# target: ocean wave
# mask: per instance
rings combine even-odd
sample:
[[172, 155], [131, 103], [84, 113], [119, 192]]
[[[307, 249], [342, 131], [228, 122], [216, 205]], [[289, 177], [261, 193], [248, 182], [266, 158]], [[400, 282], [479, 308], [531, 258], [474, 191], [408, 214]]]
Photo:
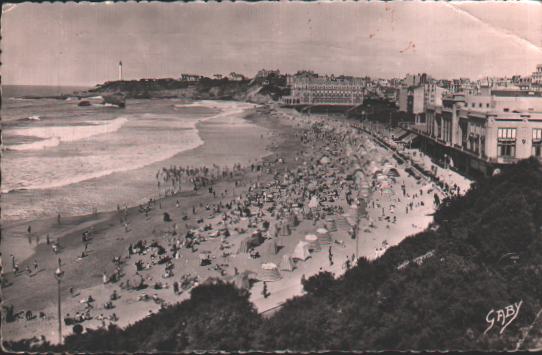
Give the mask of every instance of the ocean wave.
[[80, 174], [73, 176], [23, 186], [23, 185], [7, 187], [2, 186], [1, 193], [13, 193], [26, 190], [36, 190], [57, 188], [85, 181], [110, 175], [114, 173], [123, 172], [139, 169], [154, 163], [172, 158], [176, 155], [185, 151], [194, 149], [205, 143], [200, 137], [197, 130], [191, 131], [189, 136], [182, 137], [184, 142], [183, 146], [161, 152], [155, 156], [147, 155], [147, 159], [130, 159], [129, 164], [124, 165], [109, 169], [106, 169], [89, 173]]
[[[33, 174], [34, 180], [23, 183], [18, 179], [12, 179], [16, 184], [2, 184], [1, 193], [15, 192], [25, 190], [34, 190], [58, 188], [92, 179], [99, 178], [115, 173], [139, 169], [158, 162], [169, 159], [180, 153], [194, 149], [204, 144], [197, 128], [198, 123], [208, 121], [215, 121], [227, 123], [240, 118], [240, 116], [246, 109], [255, 107], [257, 105], [242, 103], [232, 103], [200, 102], [195, 104], [217, 107], [221, 109], [220, 113], [206, 117], [187, 121], [175, 121], [175, 129], [187, 129], [183, 135], [181, 140], [184, 144], [165, 147], [157, 143], [156, 147], [151, 148], [147, 147], [142, 151], [131, 151], [130, 156], [121, 154], [115, 157], [116, 165], [108, 164], [95, 171], [88, 171], [64, 177], [56, 176], [37, 176]], [[18, 134], [32, 135], [38, 137], [49, 137], [42, 141], [26, 144], [20, 144], [19, 148], [38, 149], [39, 144], [59, 144], [63, 141], [72, 141], [89, 137], [98, 134], [109, 133], [119, 129], [128, 119], [121, 117], [105, 124], [101, 121], [85, 121], [86, 126], [68, 127], [49, 127], [20, 129]], [[140, 115], [143, 120], [166, 119], [173, 119], [177, 115], [144, 113]], [[87, 163], [93, 166], [92, 157], [87, 157]], [[141, 120], [137, 119], [130, 121], [137, 125]], [[56, 136], [56, 133], [65, 136], [65, 140]], [[57, 142], [50, 139], [57, 138]], [[54, 171], [63, 171], [58, 168]], [[135, 155], [138, 159], [132, 159]]]
[[[129, 120], [125, 117], [120, 117], [110, 121], [93, 121], [90, 125], [76, 126], [56, 126], [36, 127], [24, 128], [11, 130], [8, 132], [12, 135], [35, 137], [43, 139], [42, 141], [25, 144], [6, 146], [5, 149], [18, 151], [25, 150], [37, 150], [56, 146], [62, 142], [71, 142], [89, 138], [93, 136], [116, 132]], [[94, 123], [99, 122], [99, 124]]]
[[26, 151], [39, 150], [54, 147], [60, 145], [60, 139], [57, 137], [54, 137], [30, 143], [12, 145], [3, 147], [5, 150], [12, 151]]
[[40, 116], [36, 115], [33, 115], [26, 117], [21, 120], [28, 120], [39, 121], [41, 119]]

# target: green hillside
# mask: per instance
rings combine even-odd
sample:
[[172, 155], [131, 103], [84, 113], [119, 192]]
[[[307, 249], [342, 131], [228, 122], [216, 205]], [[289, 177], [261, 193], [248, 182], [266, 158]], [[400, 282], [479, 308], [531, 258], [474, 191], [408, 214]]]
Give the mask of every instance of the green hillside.
[[265, 78], [256, 78], [252, 80], [247, 80], [233, 81], [226, 78], [220, 79], [213, 79], [204, 77], [197, 81], [192, 82], [169, 78], [157, 79], [145, 79], [125, 81], [112, 81], [99, 85], [85, 93], [83, 96], [92, 96], [100, 94], [121, 93], [128, 98], [144, 99], [157, 98], [184, 98], [198, 100], [238, 100], [267, 103], [272, 100], [278, 100], [282, 96], [289, 93], [286, 87], [286, 80], [284, 76], [272, 76]]

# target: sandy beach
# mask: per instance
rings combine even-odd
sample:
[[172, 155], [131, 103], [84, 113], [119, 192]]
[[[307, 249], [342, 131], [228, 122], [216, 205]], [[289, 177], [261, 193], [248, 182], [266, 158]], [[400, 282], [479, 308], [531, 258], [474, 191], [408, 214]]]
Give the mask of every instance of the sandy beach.
[[[441, 201], [446, 195], [425, 177], [414, 177], [406, 171], [407, 164], [400, 164], [389, 150], [377, 144], [367, 135], [352, 128], [350, 121], [342, 118], [303, 115], [287, 109], [260, 107], [251, 111], [246, 118], [251, 126], [225, 128], [215, 122], [200, 126], [200, 133], [206, 144], [183, 154], [187, 165], [198, 166], [203, 157], [221, 157], [224, 168], [196, 191], [189, 180], [183, 181], [181, 191], [146, 204], [144, 209], [136, 207], [78, 217], [62, 218], [60, 225], [56, 218], [4, 225], [2, 245], [4, 306], [13, 305], [15, 313], [30, 311], [37, 318], [27, 320], [22, 316], [2, 327], [4, 339], [13, 340], [42, 335], [53, 342], [57, 340], [56, 294], [57, 288], [54, 272], [60, 260], [64, 274], [61, 284], [62, 310], [63, 318], [75, 318], [84, 328], [96, 328], [113, 322], [122, 327], [134, 322], [159, 309], [162, 305], [181, 301], [190, 296], [190, 288], [211, 278], [218, 277], [250, 289], [252, 301], [260, 313], [270, 312], [291, 297], [302, 294], [301, 280], [324, 270], [339, 275], [356, 262], [356, 257], [376, 258], [401, 240], [426, 228], [431, 224], [436, 200]], [[257, 134], [266, 148], [256, 152], [249, 144]], [[63, 321], [63, 335], [72, 334], [72, 323]], [[20, 271], [13, 273], [9, 254], [14, 255]], [[59, 251], [55, 254], [51, 248], [58, 241]], [[247, 148], [252, 155], [260, 159], [247, 159]], [[357, 240], [352, 236], [357, 229]]]

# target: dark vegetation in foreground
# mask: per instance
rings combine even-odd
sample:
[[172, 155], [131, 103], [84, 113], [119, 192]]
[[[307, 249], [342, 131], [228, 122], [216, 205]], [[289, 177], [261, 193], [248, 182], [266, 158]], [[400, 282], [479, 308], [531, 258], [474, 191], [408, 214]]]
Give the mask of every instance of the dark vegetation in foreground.
[[[45, 343], [30, 348], [30, 341], [3, 344], [9, 350], [58, 351], [178, 351], [200, 349], [234, 350], [245, 349], [275, 350], [280, 349], [306, 350], [329, 349], [351, 350], [416, 349], [489, 349], [500, 350], [513, 349], [542, 306], [542, 168], [538, 160], [523, 161], [500, 174], [477, 183], [466, 196], [445, 202], [436, 214], [434, 227], [407, 239], [397, 246], [390, 248], [383, 257], [371, 263], [362, 258], [356, 266], [337, 279], [328, 273], [321, 273], [304, 281], [305, 295], [289, 300], [281, 310], [268, 319], [261, 318], [248, 300], [248, 294], [220, 281], [193, 289], [191, 299], [162, 311], [121, 330], [113, 326], [67, 337], [62, 348]], [[523, 300], [518, 316], [500, 336], [497, 325], [485, 335], [486, 316], [491, 309], [496, 310]], [[412, 259], [423, 255], [427, 257], [418, 264]]]

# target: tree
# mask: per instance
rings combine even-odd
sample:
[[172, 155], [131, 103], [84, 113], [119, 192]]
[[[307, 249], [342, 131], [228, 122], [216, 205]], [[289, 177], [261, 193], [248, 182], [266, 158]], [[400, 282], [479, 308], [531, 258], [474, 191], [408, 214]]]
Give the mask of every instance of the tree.
[[327, 272], [321, 272], [316, 275], [310, 277], [302, 283], [305, 292], [312, 295], [321, 295], [329, 291], [333, 284], [334, 278], [331, 273], [326, 271]]

